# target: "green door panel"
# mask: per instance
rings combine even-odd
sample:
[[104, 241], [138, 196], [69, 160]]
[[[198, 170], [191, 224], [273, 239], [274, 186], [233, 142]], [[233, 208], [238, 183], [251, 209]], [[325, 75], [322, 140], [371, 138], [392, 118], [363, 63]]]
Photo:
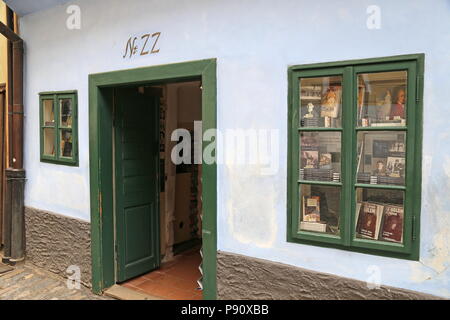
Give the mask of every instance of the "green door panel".
[[116, 90], [115, 95], [115, 166], [116, 200], [116, 229], [118, 282], [122, 282], [155, 269], [159, 267], [159, 218], [158, 187], [159, 153], [157, 148], [159, 139], [158, 118], [159, 103], [158, 98], [140, 93], [137, 88], [122, 88]]

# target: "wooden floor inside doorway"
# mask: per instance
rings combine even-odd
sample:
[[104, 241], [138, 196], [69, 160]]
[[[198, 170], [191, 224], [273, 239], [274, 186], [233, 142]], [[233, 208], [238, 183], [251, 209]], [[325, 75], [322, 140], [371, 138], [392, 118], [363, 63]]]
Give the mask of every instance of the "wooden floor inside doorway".
[[138, 277], [121, 284], [123, 286], [141, 293], [169, 300], [202, 300], [202, 291], [198, 289], [198, 285], [197, 281], [201, 276], [199, 269], [201, 258], [198, 247], [180, 254], [176, 255], [172, 261], [162, 264], [160, 269]]

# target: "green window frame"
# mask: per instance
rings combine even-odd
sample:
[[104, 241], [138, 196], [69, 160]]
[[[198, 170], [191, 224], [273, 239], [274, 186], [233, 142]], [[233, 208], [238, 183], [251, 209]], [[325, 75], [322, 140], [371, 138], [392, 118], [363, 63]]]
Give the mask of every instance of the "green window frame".
[[78, 110], [77, 91], [62, 91], [58, 92], [43, 92], [39, 94], [40, 122], [40, 158], [41, 162], [72, 166], [78, 166]]
[[[419, 260], [420, 234], [422, 136], [422, 126], [424, 53], [398, 56], [292, 66], [288, 68], [288, 133], [287, 242], [298, 243], [333, 248], [370, 254], [412, 260]], [[402, 118], [394, 116], [377, 124], [375, 120], [368, 126], [368, 120], [362, 116], [362, 107], [368, 94], [375, 91], [362, 91], [361, 79], [380, 77], [384, 73], [389, 75], [398, 74], [406, 74], [401, 83], [405, 86]], [[402, 183], [389, 183], [377, 177], [379, 182], [360, 182], [360, 160], [364, 169], [367, 163], [371, 166], [376, 159], [374, 151], [367, 155], [364, 142], [368, 136], [367, 149], [374, 150], [374, 144], [383, 145], [383, 140], [375, 141], [373, 137], [394, 135], [403, 142]], [[360, 199], [375, 197], [376, 193], [401, 200], [403, 205], [402, 218], [403, 230], [400, 241], [386, 241], [385, 220], [389, 216], [385, 211], [388, 206], [380, 202], [380, 227], [383, 232], [383, 238], [372, 239], [361, 236], [360, 222], [362, 214], [366, 215], [357, 203], [363, 206], [366, 201]], [[319, 111], [320, 116], [315, 116], [307, 104], [310, 116], [319, 118], [321, 122], [305, 122], [305, 106], [307, 99], [313, 99], [314, 92], [310, 93], [305, 90], [316, 90], [316, 86], [307, 86], [307, 84], [327, 77], [328, 88], [339, 80], [341, 84], [334, 87], [340, 89], [340, 122], [326, 117]], [[322, 144], [317, 148], [319, 156], [306, 152], [308, 145], [304, 137], [322, 137], [328, 136], [340, 137], [339, 163], [333, 165], [333, 170], [340, 171], [337, 179], [317, 178], [311, 173], [307, 176], [305, 168], [321, 168], [317, 159], [329, 147], [322, 143], [327, 139], [321, 138]], [[326, 210], [330, 211], [330, 203], [334, 204], [334, 211], [338, 212], [336, 226], [315, 230], [305, 229], [305, 213], [320, 212], [321, 198], [318, 193], [324, 198], [328, 197]], [[323, 89], [319, 85], [319, 106], [324, 110]], [[311, 227], [320, 227], [320, 222], [315, 217]], [[373, 103], [370, 110], [375, 110], [377, 105]], [[394, 120], [402, 125], [394, 125]], [[367, 111], [370, 103], [367, 99]]]

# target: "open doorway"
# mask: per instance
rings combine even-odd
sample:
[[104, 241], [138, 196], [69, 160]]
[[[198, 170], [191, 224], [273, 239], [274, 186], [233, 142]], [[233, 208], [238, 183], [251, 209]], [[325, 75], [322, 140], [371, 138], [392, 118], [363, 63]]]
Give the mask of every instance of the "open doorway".
[[[92, 287], [93, 292], [101, 294], [118, 283], [126, 281], [127, 277], [138, 276], [133, 269], [141, 263], [155, 269], [160, 268], [165, 262], [161, 257], [159, 244], [155, 246], [160, 241], [159, 228], [155, 228], [156, 232], [150, 233], [153, 238], [149, 238], [149, 232], [142, 232], [143, 238], [136, 237], [135, 242], [140, 243], [152, 241], [148, 248], [154, 252], [158, 251], [155, 255], [156, 259], [149, 254], [141, 259], [138, 252], [133, 256], [139, 263], [128, 261], [129, 269], [121, 267], [118, 261], [124, 256], [118, 248], [121, 244], [138, 250], [143, 246], [133, 245], [133, 241], [121, 241], [116, 226], [116, 209], [117, 201], [114, 174], [115, 145], [113, 137], [115, 129], [113, 123], [117, 124], [118, 119], [114, 118], [115, 112], [112, 106], [117, 105], [116, 94], [118, 89], [133, 88], [131, 99], [146, 98], [146, 101], [160, 101], [147, 95], [138, 94], [141, 87], [197, 81], [201, 84], [202, 132], [206, 140], [203, 144], [203, 152], [211, 152], [214, 159], [216, 152], [215, 133], [217, 128], [216, 113], [217, 98], [216, 85], [216, 72], [217, 64], [215, 58], [186, 62], [114, 71], [89, 75], [89, 141], [91, 225]], [[202, 260], [202, 299], [216, 299], [217, 239], [217, 167], [215, 161], [206, 161], [202, 158], [201, 173], [201, 209], [202, 218], [201, 222]], [[148, 167], [147, 170], [160, 170], [158, 144], [158, 137], [156, 137], [153, 166]], [[135, 222], [128, 224], [131, 228], [147, 230], [137, 218]], [[159, 193], [153, 192], [154, 198], [159, 206]], [[152, 217], [160, 218], [158, 208]], [[124, 270], [131, 271], [121, 280]], [[151, 128], [158, 128], [159, 115], [155, 124]], [[134, 210], [137, 216], [145, 210]], [[142, 205], [152, 208], [151, 203], [142, 203]], [[134, 235], [133, 231], [127, 234]], [[148, 134], [157, 133], [153, 131]], [[141, 220], [146, 223], [150, 221]], [[124, 288], [119, 285], [115, 287]], [[126, 108], [128, 114], [130, 110]]]
[[[114, 159], [113, 163], [115, 198], [116, 260], [116, 280], [124, 287], [153, 296], [165, 299], [202, 299], [202, 272], [201, 268], [202, 228], [202, 163], [194, 156], [201, 148], [201, 135], [196, 134], [195, 130], [201, 131], [202, 109], [201, 82], [197, 80], [157, 85], [143, 85], [114, 89], [114, 128], [113, 133]], [[183, 148], [173, 149], [177, 144]]]

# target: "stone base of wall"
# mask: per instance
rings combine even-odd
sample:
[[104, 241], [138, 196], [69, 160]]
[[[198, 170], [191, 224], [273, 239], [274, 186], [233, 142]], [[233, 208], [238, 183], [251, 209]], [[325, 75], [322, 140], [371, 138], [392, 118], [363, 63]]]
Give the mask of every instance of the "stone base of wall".
[[79, 266], [81, 271], [81, 282], [86, 286], [91, 287], [91, 271], [90, 224], [91, 223], [32, 208], [25, 207], [26, 233], [26, 259], [35, 265], [43, 268], [64, 277], [69, 276], [66, 272], [67, 268], [72, 265]]
[[351, 300], [372, 299], [441, 299], [434, 296], [392, 287], [385, 287], [369, 290], [365, 282], [307, 270], [270, 261], [219, 251], [217, 255], [217, 299], [247, 299], [276, 300], [280, 299], [293, 300], [330, 300], [347, 299]]

